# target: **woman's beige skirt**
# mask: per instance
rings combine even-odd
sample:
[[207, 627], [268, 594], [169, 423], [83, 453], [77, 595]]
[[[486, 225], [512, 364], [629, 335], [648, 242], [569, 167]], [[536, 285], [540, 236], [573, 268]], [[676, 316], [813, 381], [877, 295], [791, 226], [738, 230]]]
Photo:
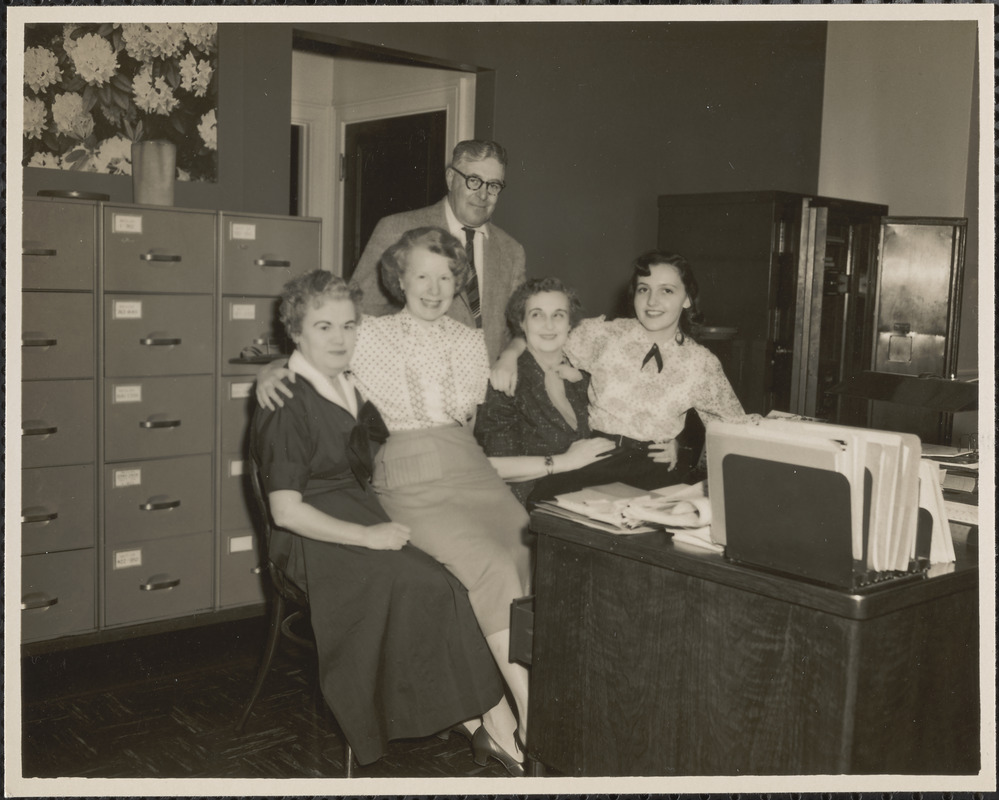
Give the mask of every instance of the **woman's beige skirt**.
[[471, 604], [485, 636], [508, 629], [511, 601], [528, 593], [530, 553], [525, 541], [528, 515], [484, 455], [469, 428], [455, 425], [422, 430], [393, 432], [376, 456], [373, 482], [381, 504], [391, 519], [411, 528], [411, 542], [447, 567], [467, 588]]

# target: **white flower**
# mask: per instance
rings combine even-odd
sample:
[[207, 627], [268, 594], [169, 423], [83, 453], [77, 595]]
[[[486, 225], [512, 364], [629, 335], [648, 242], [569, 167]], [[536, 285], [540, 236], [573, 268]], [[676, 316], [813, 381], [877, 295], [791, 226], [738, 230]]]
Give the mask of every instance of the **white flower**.
[[42, 151], [33, 155], [26, 166], [56, 169], [62, 169], [63, 167], [60, 157], [53, 153]]
[[188, 172], [183, 169], [177, 168], [176, 180], [180, 181], [189, 182], [191, 181], [191, 176]]
[[92, 160], [92, 164], [96, 172], [117, 175], [131, 175], [132, 171], [131, 152], [132, 141], [121, 135], [103, 140], [98, 146]]
[[52, 114], [58, 131], [78, 139], [84, 139], [94, 131], [94, 121], [90, 113], [83, 110], [83, 99], [80, 94], [64, 93], [56, 96], [52, 105]]
[[213, 150], [217, 150], [217, 130], [216, 113], [214, 109], [201, 116], [202, 118], [198, 126], [198, 131], [207, 148]]
[[32, 47], [25, 50], [24, 69], [24, 84], [30, 88], [36, 93], [57, 82], [61, 77], [61, 71], [59, 67], [57, 58], [53, 52], [43, 47]]
[[180, 63], [181, 88], [192, 93], [196, 96], [201, 97], [205, 96], [212, 77], [213, 72], [210, 62], [206, 60], [202, 61], [197, 60], [192, 53], [187, 53]]
[[205, 24], [184, 24], [183, 27], [190, 44], [203, 53], [207, 54], [213, 51], [215, 46], [217, 27], [217, 23], [209, 23]]
[[44, 102], [40, 99], [24, 97], [24, 136], [29, 139], [33, 138], [40, 139], [47, 126], [47, 108]]
[[133, 80], [132, 86], [133, 94], [137, 107], [147, 113], [166, 115], [170, 114], [179, 103], [166, 79], [160, 76], [153, 81], [151, 66], [147, 63], [140, 70]]
[[122, 24], [122, 33], [125, 49], [136, 60], [147, 63], [151, 62], [154, 58], [169, 58], [179, 54], [186, 40], [184, 25], [177, 23], [157, 23], [155, 24]]
[[71, 56], [73, 51], [77, 45], [77, 40], [73, 39], [72, 35], [78, 26], [74, 24], [63, 24], [62, 28], [63, 44], [63, 48], [67, 54]]
[[115, 73], [118, 67], [117, 55], [113, 50], [111, 44], [104, 38], [95, 34], [86, 34], [77, 41], [75, 46], [69, 53], [78, 74], [89, 84], [99, 86], [108, 82]]

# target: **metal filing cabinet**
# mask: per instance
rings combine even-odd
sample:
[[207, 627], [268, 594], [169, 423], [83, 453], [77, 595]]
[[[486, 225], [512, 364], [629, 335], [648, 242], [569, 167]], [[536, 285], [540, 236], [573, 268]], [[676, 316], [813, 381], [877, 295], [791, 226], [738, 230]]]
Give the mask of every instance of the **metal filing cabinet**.
[[214, 493], [211, 478], [215, 436], [214, 386], [216, 253], [215, 213], [180, 209], [109, 205], [103, 208], [104, 334], [104, 624], [111, 627], [211, 610], [214, 600], [212, 557]]
[[96, 441], [94, 421], [96, 406], [94, 329], [95, 325], [95, 272], [97, 256], [97, 205], [88, 201], [31, 199], [24, 202], [22, 266], [22, 337], [21, 610], [22, 640], [27, 642], [88, 632], [96, 628]]
[[319, 266], [320, 220], [69, 200], [27, 198], [24, 204], [22, 381], [22, 640], [27, 643], [169, 620], [263, 602], [264, 557], [255, 524], [256, 511], [246, 478], [247, 428], [253, 412], [252, 385], [260, 365], [293, 349], [277, 319], [277, 297], [288, 278]]
[[221, 282], [220, 314], [221, 322], [221, 378], [219, 387], [220, 441], [218, 484], [220, 493], [219, 580], [221, 606], [232, 606], [263, 601], [262, 562], [259, 537], [253, 526], [253, 500], [246, 472], [248, 452], [247, 428], [254, 409], [252, 394], [253, 380], [260, 365], [291, 353], [293, 345], [285, 335], [277, 317], [278, 297], [285, 283], [294, 276], [320, 267], [321, 226], [318, 220], [257, 215], [221, 213], [219, 219]]

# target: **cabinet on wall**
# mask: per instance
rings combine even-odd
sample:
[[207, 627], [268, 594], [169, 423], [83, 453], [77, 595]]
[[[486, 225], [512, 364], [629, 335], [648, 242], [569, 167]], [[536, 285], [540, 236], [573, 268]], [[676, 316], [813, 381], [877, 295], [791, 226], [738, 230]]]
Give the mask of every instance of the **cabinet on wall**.
[[210, 211], [30, 198], [24, 202], [22, 444], [22, 640], [29, 642], [161, 622], [182, 625], [186, 619], [263, 601], [259, 547], [251, 513], [252, 499], [242, 477], [250, 388], [261, 363], [289, 352], [275, 317], [276, 295], [289, 277], [319, 265], [320, 221], [312, 219], [237, 215]]
[[692, 263], [700, 288], [700, 305], [706, 325], [734, 327], [742, 359], [729, 377], [746, 411], [757, 413], [778, 409], [811, 416], [837, 418], [845, 401], [825, 391], [869, 366], [874, 330], [874, 288], [880, 220], [887, 212], [887, 206], [781, 192], [739, 192], [715, 194], [667, 195], [659, 197], [659, 247], [684, 254]]

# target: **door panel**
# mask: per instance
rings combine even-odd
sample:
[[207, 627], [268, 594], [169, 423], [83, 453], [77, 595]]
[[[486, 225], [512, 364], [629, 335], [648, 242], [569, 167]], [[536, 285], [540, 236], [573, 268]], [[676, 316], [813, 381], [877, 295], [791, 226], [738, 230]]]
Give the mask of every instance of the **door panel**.
[[444, 174], [448, 155], [446, 151], [446, 110], [349, 124], [345, 129], [343, 269], [345, 279], [349, 279], [376, 224], [382, 217], [395, 213], [425, 207], [439, 200], [446, 192]]

